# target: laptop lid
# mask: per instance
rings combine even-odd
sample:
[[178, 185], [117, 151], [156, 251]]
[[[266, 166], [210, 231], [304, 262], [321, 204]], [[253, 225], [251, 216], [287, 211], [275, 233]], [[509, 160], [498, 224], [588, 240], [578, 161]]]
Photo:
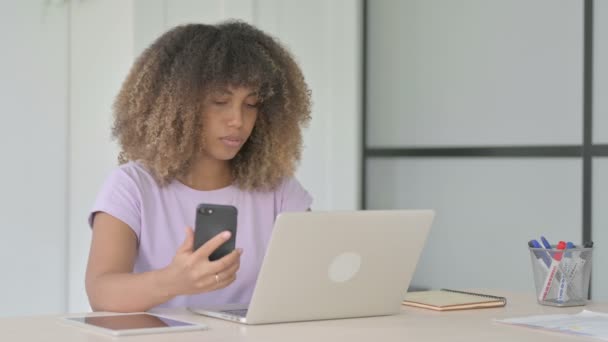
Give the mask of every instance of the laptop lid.
[[322, 212], [284, 213], [278, 216], [247, 314], [246, 323], [251, 324], [387, 315], [397, 313], [410, 282], [434, 217], [433, 210], [392, 210], [386, 211]]

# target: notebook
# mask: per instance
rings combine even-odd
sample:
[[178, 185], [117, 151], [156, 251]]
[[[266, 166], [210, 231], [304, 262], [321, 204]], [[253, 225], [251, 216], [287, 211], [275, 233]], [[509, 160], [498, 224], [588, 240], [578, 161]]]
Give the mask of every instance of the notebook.
[[412, 292], [408, 292], [403, 300], [402, 304], [412, 306], [424, 308], [439, 311], [459, 310], [466, 309], [501, 307], [506, 305], [506, 298], [502, 297], [478, 293], [468, 292], [446, 289], [439, 290], [422, 291]]

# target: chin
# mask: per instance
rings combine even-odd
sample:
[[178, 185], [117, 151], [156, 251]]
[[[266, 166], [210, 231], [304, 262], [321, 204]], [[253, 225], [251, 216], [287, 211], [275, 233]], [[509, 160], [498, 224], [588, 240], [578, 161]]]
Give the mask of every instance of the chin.
[[229, 161], [235, 158], [238, 153], [239, 152], [233, 153], [235, 152], [220, 152], [222, 153], [218, 153], [214, 154], [215, 159], [223, 161]]
[[215, 147], [208, 149], [208, 154], [213, 158], [217, 160], [224, 161], [228, 161], [234, 159], [241, 149], [241, 148], [235, 149], [237, 148], [227, 148], [223, 146], [213, 146]]
[[237, 155], [233, 155], [229, 156], [220, 158], [217, 159], [224, 161], [229, 161], [235, 158], [236, 156]]

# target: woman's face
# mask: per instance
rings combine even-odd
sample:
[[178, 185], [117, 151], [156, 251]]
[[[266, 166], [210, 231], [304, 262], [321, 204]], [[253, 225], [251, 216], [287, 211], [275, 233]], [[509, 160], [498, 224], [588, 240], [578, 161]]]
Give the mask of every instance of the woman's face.
[[258, 113], [259, 102], [258, 93], [248, 87], [229, 87], [214, 90], [205, 100], [203, 107], [203, 152], [205, 156], [218, 160], [226, 161], [233, 159], [250, 136], [256, 121]]

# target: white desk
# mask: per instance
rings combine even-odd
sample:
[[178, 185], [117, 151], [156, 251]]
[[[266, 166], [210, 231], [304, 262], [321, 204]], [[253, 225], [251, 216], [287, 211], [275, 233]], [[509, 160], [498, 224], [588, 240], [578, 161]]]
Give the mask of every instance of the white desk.
[[[589, 310], [608, 312], [608, 303], [592, 303], [584, 307], [558, 308], [537, 305], [533, 294], [525, 295], [493, 290], [484, 290], [488, 293], [507, 296], [508, 303], [506, 307], [499, 308], [446, 312], [436, 312], [428, 310], [408, 307], [403, 307], [401, 314], [393, 316], [281, 324], [250, 326], [194, 315], [184, 310], [161, 311], [166, 315], [206, 323], [210, 329], [206, 331], [122, 337], [118, 339], [131, 342], [142, 341], [150, 342], [163, 341], [181, 342], [191, 341], [201, 342], [224, 341], [303, 341], [310, 342], [333, 341], [370, 341], [374, 342], [405, 341], [501, 341], [517, 342], [568, 341], [595, 341], [589, 338], [572, 336], [495, 323], [491, 319], [541, 314], [568, 313], [576, 313], [585, 308]], [[0, 318], [0, 341], [54, 341], [75, 342], [110, 341], [112, 337], [71, 326], [65, 325], [55, 316]]]

